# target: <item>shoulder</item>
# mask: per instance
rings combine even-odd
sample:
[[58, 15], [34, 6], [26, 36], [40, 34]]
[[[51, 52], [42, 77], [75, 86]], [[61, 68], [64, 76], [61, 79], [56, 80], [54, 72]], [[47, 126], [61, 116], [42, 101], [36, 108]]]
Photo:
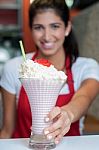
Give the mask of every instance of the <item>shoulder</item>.
[[[24, 61], [22, 56], [17, 56], [19, 57], [15, 57], [7, 61], [8, 62], [4, 65], [10, 65], [14, 63], [20, 63]], [[31, 59], [34, 53], [27, 53], [26, 56], [27, 59]]]
[[[22, 57], [23, 56], [17, 56], [19, 57], [15, 57], [7, 61], [4, 66], [2, 70], [1, 79], [3, 76], [8, 78], [9, 76], [9, 78], [12, 77], [18, 76], [19, 68], [20, 64], [24, 61]], [[29, 53], [25, 55], [27, 56], [26, 57], [29, 59], [31, 59], [34, 54], [35, 53]]]
[[[19, 68], [20, 64], [24, 61], [22, 57], [23, 56], [19, 56], [17, 57], [16, 57], [12, 59], [11, 59], [7, 62], [5, 64], [3, 68], [0, 80], [0, 85], [8, 91], [15, 94], [16, 92], [17, 89], [18, 91], [20, 84], [20, 82], [18, 78], [19, 76]], [[34, 53], [29, 53], [25, 55], [27, 56], [26, 57], [29, 59], [30, 59], [32, 58]]]
[[[6, 62], [3, 69], [7, 70], [11, 71], [9, 70], [14, 70], [18, 67], [19, 67], [20, 64], [24, 61], [22, 56], [17, 56], [19, 57], [15, 57], [11, 59]], [[27, 53], [26, 56], [27, 59], [31, 59], [34, 54], [35, 53]]]
[[83, 67], [87, 67], [85, 68], [90, 67], [95, 67], [99, 68], [99, 64], [95, 59], [91, 58], [82, 57], [78, 57], [74, 64], [73, 63], [73, 67], [79, 67], [77, 68]]
[[76, 84], [80, 86], [80, 85], [84, 80], [89, 79], [89, 78], [94, 79], [98, 81], [99, 81], [99, 64], [95, 59], [82, 57], [78, 57], [74, 64], [72, 66], [72, 70], [74, 81], [78, 83]]

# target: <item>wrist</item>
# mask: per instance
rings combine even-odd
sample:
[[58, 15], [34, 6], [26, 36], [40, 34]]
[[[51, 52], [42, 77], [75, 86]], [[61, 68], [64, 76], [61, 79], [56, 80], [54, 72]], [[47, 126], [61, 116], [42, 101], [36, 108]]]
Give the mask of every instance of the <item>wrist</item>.
[[68, 115], [71, 122], [72, 124], [74, 121], [74, 115], [72, 111], [68, 109], [63, 106], [61, 109], [65, 111]]

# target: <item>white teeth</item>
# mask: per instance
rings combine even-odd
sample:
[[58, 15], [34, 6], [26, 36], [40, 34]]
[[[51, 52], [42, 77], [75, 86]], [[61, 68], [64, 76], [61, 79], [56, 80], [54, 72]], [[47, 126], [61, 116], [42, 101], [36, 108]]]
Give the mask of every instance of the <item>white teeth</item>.
[[53, 43], [43, 43], [43, 46], [46, 48], [52, 48], [53, 47]]
[[52, 46], [52, 43], [45, 43], [46, 46]]

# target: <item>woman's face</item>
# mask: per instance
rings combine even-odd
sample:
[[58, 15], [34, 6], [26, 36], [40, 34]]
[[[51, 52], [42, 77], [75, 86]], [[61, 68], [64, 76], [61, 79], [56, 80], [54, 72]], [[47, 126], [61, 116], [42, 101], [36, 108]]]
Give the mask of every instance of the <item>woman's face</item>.
[[51, 9], [49, 9], [43, 12], [43, 10], [41, 13], [37, 13], [37, 14], [33, 20], [33, 24], [32, 31], [33, 38], [36, 45], [41, 53], [46, 56], [50, 56], [53, 55], [59, 51], [63, 50], [63, 45], [65, 37], [66, 29], [65, 25], [64, 24], [64, 23], [59, 16], [55, 14], [55, 12]]

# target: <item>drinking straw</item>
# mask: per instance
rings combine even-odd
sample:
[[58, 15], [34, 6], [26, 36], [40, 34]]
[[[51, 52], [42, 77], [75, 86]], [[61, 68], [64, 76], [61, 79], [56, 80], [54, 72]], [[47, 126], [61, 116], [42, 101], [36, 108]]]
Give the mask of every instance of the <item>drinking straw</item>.
[[26, 57], [25, 52], [22, 41], [21, 40], [19, 41], [20, 45], [22, 54], [24, 61], [26, 61]]

